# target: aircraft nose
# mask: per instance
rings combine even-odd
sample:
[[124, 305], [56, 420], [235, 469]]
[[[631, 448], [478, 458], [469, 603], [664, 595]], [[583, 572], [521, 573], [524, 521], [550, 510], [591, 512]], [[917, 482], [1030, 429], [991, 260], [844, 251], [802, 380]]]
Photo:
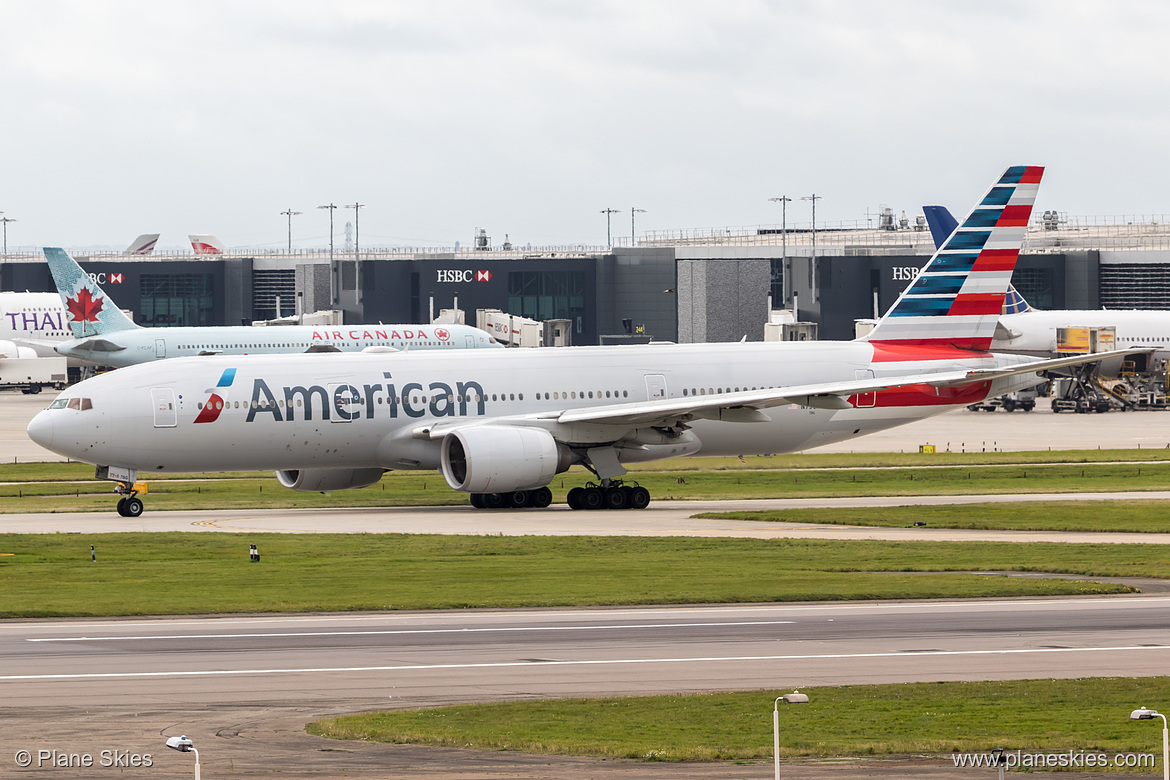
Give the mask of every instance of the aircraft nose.
[[54, 427], [53, 422], [53, 416], [42, 410], [30, 422], [27, 428], [28, 435], [35, 443], [49, 450], [53, 442]]

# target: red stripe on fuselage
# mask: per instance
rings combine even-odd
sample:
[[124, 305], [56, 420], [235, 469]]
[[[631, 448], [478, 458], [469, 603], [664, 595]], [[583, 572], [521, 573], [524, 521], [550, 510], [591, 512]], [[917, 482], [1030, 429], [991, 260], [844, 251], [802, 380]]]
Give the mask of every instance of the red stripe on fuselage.
[[948, 312], [948, 316], [981, 315], [997, 315], [1002, 311], [1005, 293], [983, 293], [979, 294], [958, 294]]
[[986, 249], [980, 252], [970, 272], [1007, 271], [1013, 271], [1018, 257], [1018, 249]]
[[990, 347], [991, 339], [918, 339], [873, 341], [873, 363], [939, 360], [963, 360], [990, 357], [987, 351]]
[[[868, 408], [915, 407], [945, 405], [966, 405], [986, 399], [991, 387], [991, 382], [979, 382], [974, 384], [960, 387], [947, 387], [937, 388], [933, 386], [921, 384], [900, 386], [878, 391], [875, 404], [859, 408]], [[857, 406], [859, 395], [853, 395], [848, 398], [850, 404]], [[865, 394], [867, 402], [872, 398], [872, 394]]]
[[1029, 219], [1032, 208], [1031, 204], [1025, 205], [1009, 205], [1005, 206], [995, 227], [1026, 227]]

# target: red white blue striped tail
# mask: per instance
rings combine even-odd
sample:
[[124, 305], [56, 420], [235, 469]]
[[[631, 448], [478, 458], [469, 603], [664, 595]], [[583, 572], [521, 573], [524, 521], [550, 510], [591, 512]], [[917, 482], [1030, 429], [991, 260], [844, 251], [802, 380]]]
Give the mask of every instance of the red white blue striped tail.
[[910, 284], [866, 339], [875, 346], [875, 358], [905, 359], [920, 351], [922, 357], [938, 356], [938, 350], [988, 350], [1001, 313], [1041, 179], [1043, 166], [1015, 166], [1008, 168], [931, 259], [914, 282]]

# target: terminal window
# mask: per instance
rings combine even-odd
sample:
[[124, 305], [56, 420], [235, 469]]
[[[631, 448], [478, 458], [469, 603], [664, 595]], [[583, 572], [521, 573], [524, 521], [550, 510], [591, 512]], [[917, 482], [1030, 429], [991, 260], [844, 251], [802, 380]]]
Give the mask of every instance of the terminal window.
[[577, 333], [582, 332], [582, 324], [585, 312], [585, 273], [581, 271], [516, 271], [508, 273], [508, 313], [537, 320], [568, 319], [575, 321]]
[[214, 309], [213, 278], [211, 274], [144, 274], [140, 275], [139, 323], [146, 326], [205, 326], [213, 323]]
[[1051, 309], [1056, 307], [1054, 288], [1054, 275], [1052, 269], [1017, 268], [1012, 277], [1012, 284], [1030, 306], [1040, 309]]

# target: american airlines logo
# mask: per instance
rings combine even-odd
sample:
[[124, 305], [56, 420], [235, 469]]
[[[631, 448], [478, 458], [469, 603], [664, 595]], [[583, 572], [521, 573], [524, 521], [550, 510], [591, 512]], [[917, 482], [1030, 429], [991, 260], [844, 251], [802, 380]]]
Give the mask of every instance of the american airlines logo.
[[277, 422], [328, 420], [350, 421], [385, 416], [393, 419], [403, 415], [409, 418], [482, 416], [486, 414], [487, 396], [479, 382], [457, 382], [453, 386], [443, 382], [407, 382], [399, 386], [392, 382], [391, 372], [383, 372], [382, 377], [386, 382], [285, 386], [274, 392], [262, 378], [255, 378], [250, 401], [229, 402], [226, 397], [235, 380], [237, 368], [224, 370], [215, 388], [205, 390], [208, 399], [200, 404], [195, 423], [211, 423], [217, 421], [224, 409], [244, 407], [248, 410], [245, 422], [251, 423], [259, 417]]
[[480, 282], [489, 282], [493, 276], [489, 270], [479, 270], [473, 271], [469, 269], [462, 270], [456, 269], [438, 269], [437, 272], [437, 283], [459, 283]]

